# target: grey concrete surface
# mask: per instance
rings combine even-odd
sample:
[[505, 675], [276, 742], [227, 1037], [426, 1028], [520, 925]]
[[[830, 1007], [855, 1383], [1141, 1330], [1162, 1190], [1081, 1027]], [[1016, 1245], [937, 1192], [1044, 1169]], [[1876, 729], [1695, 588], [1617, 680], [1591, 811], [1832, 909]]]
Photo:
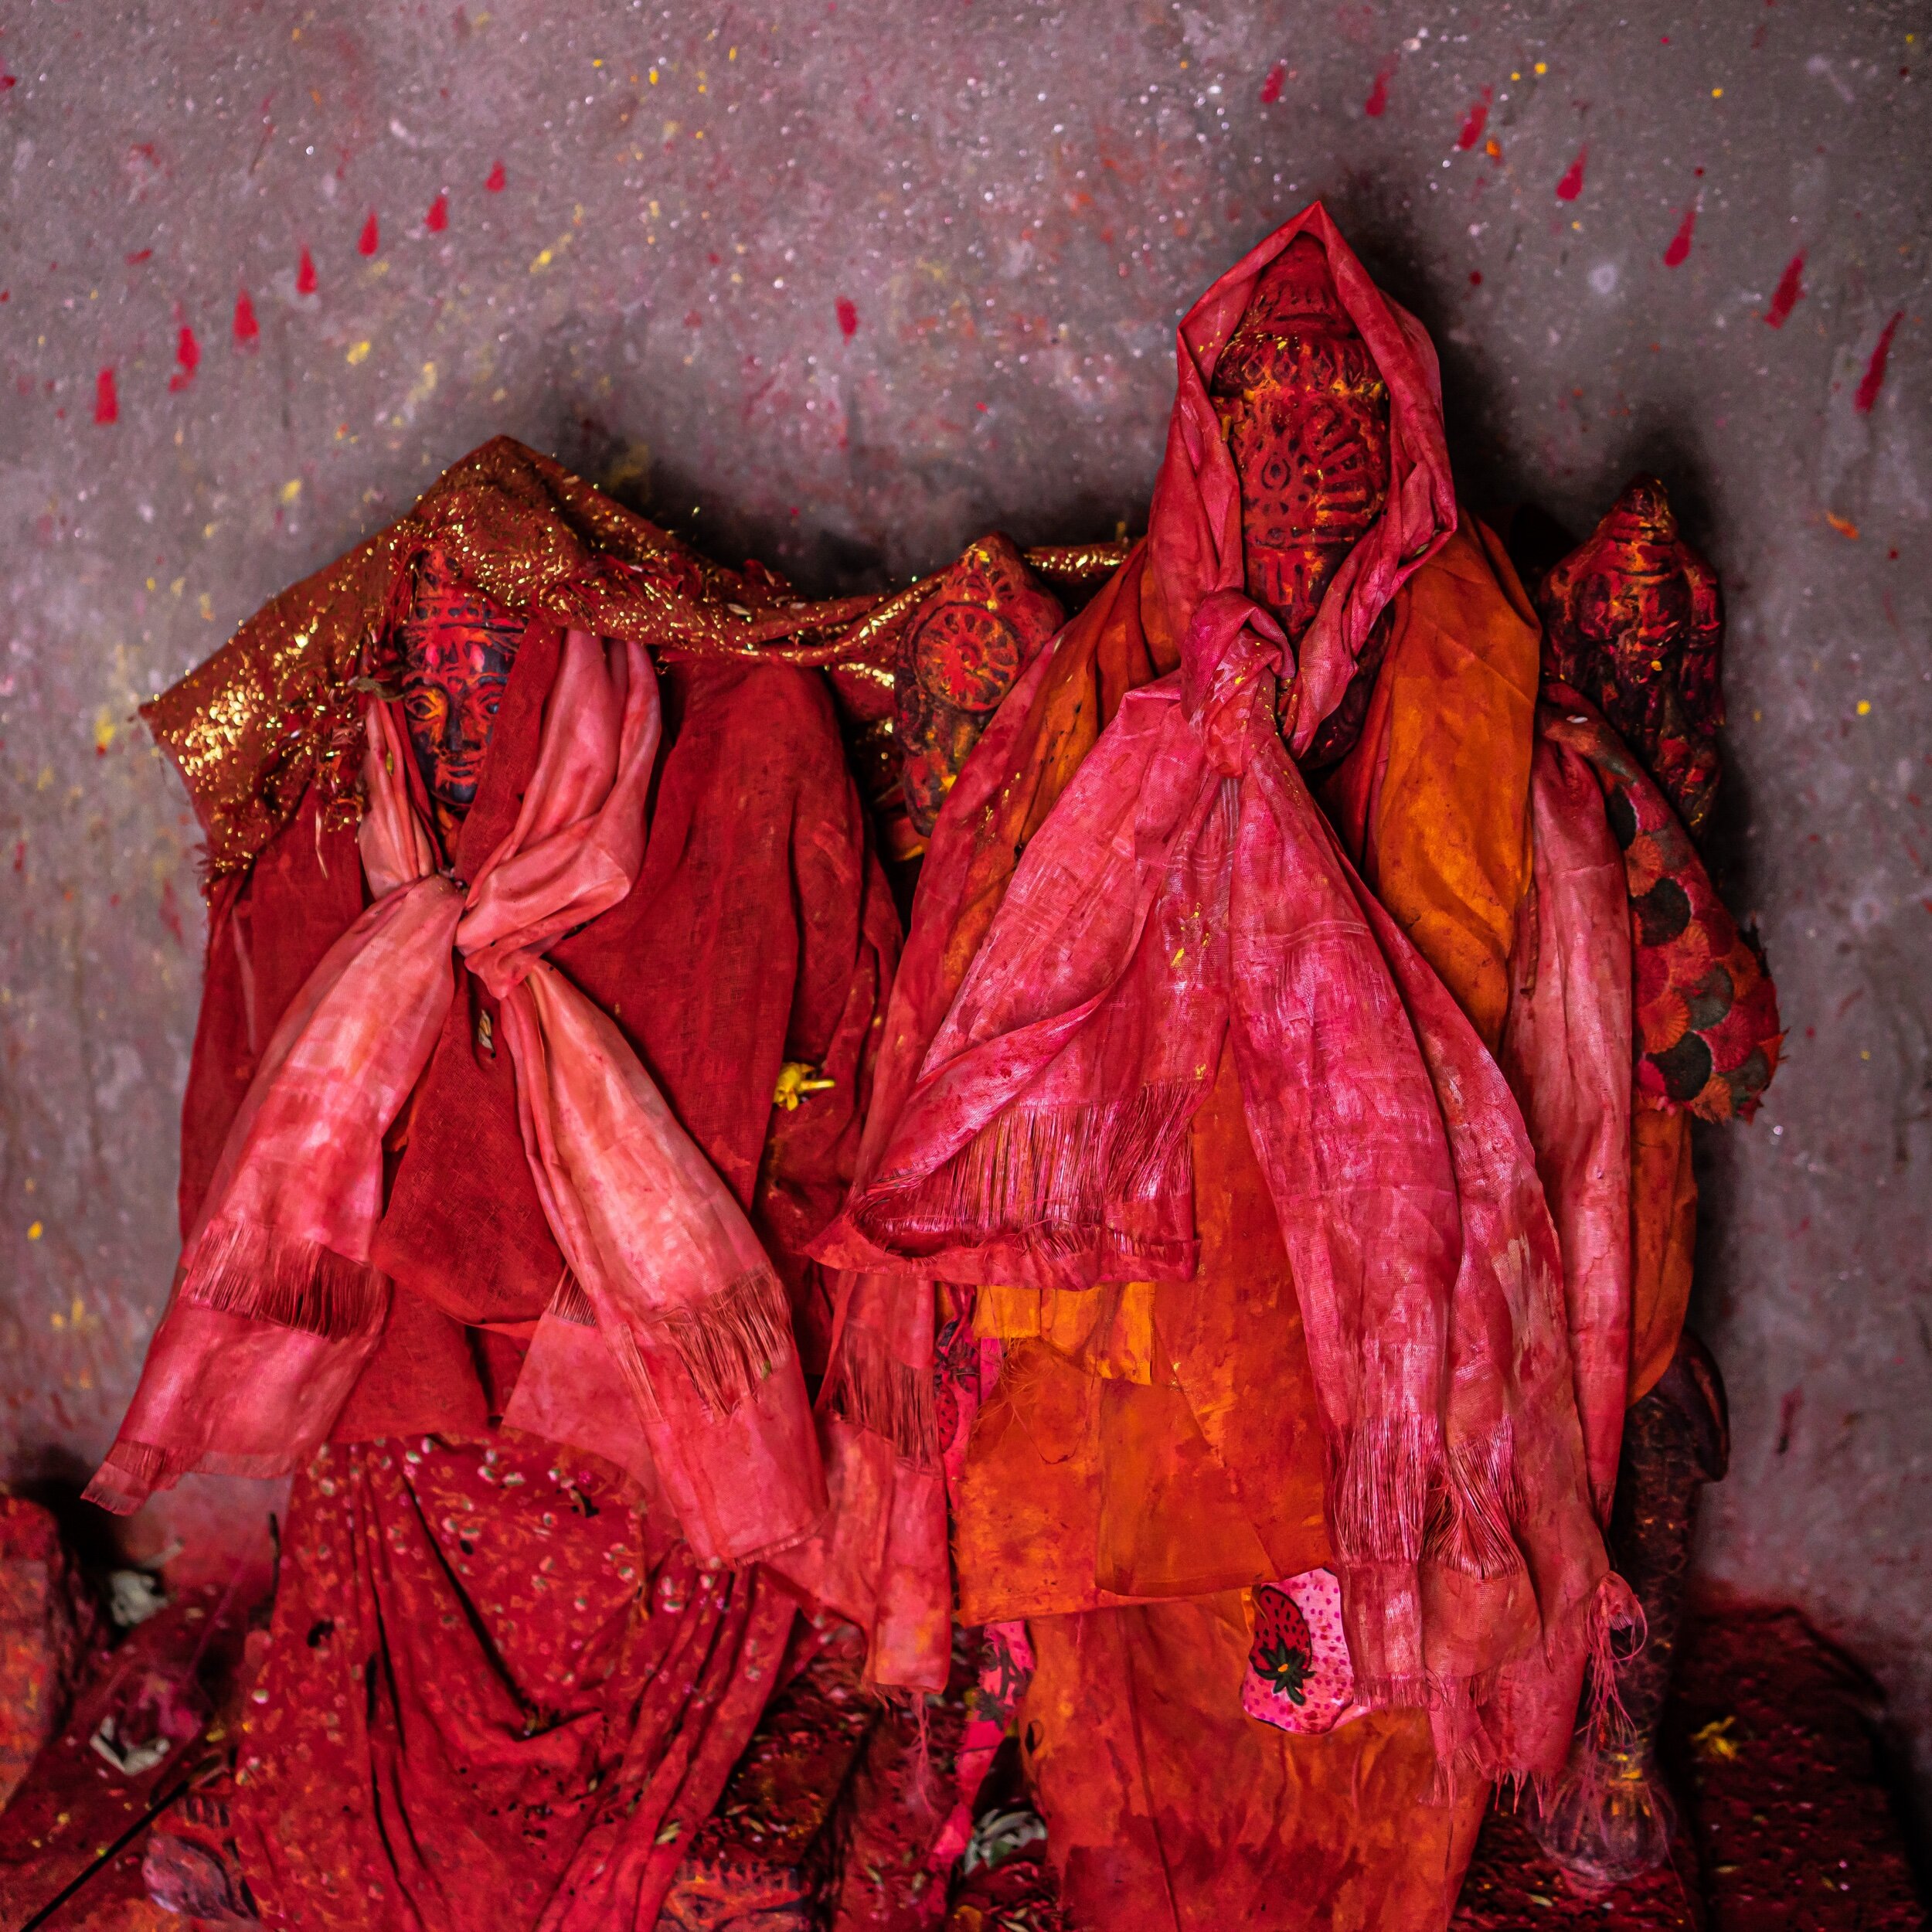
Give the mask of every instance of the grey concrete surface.
[[[1480, 509], [1533, 497], [1581, 531], [1639, 467], [1665, 475], [1728, 594], [1730, 787], [1719, 835], [1733, 903], [1760, 923], [1791, 1026], [1789, 1059], [1756, 1126], [1706, 1135], [1699, 1314], [1730, 1380], [1737, 1450], [1701, 1543], [1709, 1589], [1798, 1604], [1876, 1672], [1932, 1794], [1932, 1046], [1927, 270], [1932, 12], [1924, 4], [1155, 4], [1154, 0], [783, 0], [625, 6], [614, 0], [444, 0], [407, 6], [18, 0], [0, 22], [0, 503], [7, 598], [0, 621], [0, 1469], [50, 1481], [81, 1473], [110, 1437], [173, 1263], [174, 1127], [197, 992], [200, 913], [185, 800], [131, 714], [268, 595], [396, 513], [434, 471], [497, 430], [549, 450], [729, 556], [755, 551], [819, 590], [896, 582], [995, 524], [1028, 541], [1106, 534], [1141, 517], [1172, 393], [1172, 324], [1206, 281], [1311, 196], [1324, 196], [1372, 268], [1436, 332], [1466, 495]], [[259, 1489], [192, 1485], [126, 1531], [137, 1551], [213, 1566], [267, 1505]], [[1801, 253], [1801, 294], [1781, 328], [1765, 320], [1787, 264]]]

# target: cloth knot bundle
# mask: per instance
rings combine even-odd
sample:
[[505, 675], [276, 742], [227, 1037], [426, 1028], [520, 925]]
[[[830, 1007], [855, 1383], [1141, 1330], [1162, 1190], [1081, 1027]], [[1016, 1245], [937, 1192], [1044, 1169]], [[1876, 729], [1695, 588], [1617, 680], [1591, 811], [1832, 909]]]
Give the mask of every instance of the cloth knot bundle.
[[1271, 706], [1278, 680], [1293, 673], [1293, 653], [1277, 621], [1243, 593], [1223, 590], [1210, 594], [1196, 611], [1182, 647], [1182, 708], [1201, 740], [1210, 765], [1225, 776], [1238, 777], [1247, 770], [1256, 703], [1264, 698]]
[[467, 885], [441, 872], [404, 733], [385, 702], [366, 713], [367, 808], [358, 838], [372, 903], [322, 959], [271, 1038], [226, 1143], [123, 1431], [87, 1493], [122, 1512], [189, 1469], [265, 1475], [300, 1466], [321, 1441], [383, 1330], [391, 1290], [369, 1258], [383, 1208], [385, 1142], [423, 1070], [456, 992], [456, 957], [499, 1000], [532, 1179], [569, 1271], [537, 1333], [507, 1420], [539, 1419], [562, 1407], [577, 1335], [591, 1328], [635, 1407], [658, 1479], [699, 1557], [734, 1562], [799, 1541], [825, 1514], [825, 1480], [782, 1287], [736, 1199], [679, 1124], [617, 1027], [543, 957], [552, 943], [625, 898], [643, 862], [648, 790], [661, 731], [656, 678], [644, 647], [569, 631], [546, 707], [537, 763], [513, 827]]

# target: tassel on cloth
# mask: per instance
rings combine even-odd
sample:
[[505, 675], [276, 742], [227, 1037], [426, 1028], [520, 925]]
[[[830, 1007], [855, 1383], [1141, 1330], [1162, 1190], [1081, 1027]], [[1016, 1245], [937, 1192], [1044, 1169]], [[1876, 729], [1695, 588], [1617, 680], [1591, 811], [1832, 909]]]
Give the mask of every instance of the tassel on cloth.
[[[726, 1415], [753, 1392], [793, 1349], [791, 1313], [783, 1285], [767, 1265], [742, 1274], [699, 1307], [651, 1314], [641, 1324], [641, 1338], [652, 1355], [662, 1349], [675, 1355], [706, 1406], [715, 1417]], [[653, 1370], [643, 1367], [647, 1382]]]
[[1628, 1583], [1613, 1570], [1604, 1575], [1591, 1602], [1587, 1617], [1586, 1686], [1582, 1732], [1590, 1740], [1612, 1744], [1633, 1734], [1631, 1723], [1617, 1687], [1617, 1665], [1641, 1651], [1648, 1638], [1647, 1619], [1642, 1605]]
[[1420, 1561], [1430, 1495], [1440, 1482], [1442, 1462], [1440, 1444], [1418, 1417], [1376, 1418], [1358, 1427], [1347, 1444], [1338, 1477], [1331, 1481], [1337, 1556], [1347, 1564]]
[[387, 1311], [388, 1279], [366, 1264], [354, 1262], [316, 1242], [252, 1223], [216, 1221], [203, 1230], [185, 1265], [179, 1299], [184, 1303], [341, 1341], [366, 1335]]
[[547, 1312], [556, 1318], [577, 1326], [595, 1328], [597, 1325], [594, 1304], [573, 1272], [566, 1267]]
[[[1035, 1108], [1015, 1106], [995, 1117], [960, 1150], [928, 1174], [903, 1182], [885, 1176], [852, 1212], [859, 1231], [889, 1247], [912, 1236], [940, 1236], [951, 1244], [1015, 1236], [1043, 1255], [1066, 1255], [1087, 1246], [1095, 1230], [1107, 1225], [1109, 1204], [1155, 1202], [1189, 1193], [1192, 1178], [1187, 1125], [1203, 1090], [1197, 1080], [1151, 1082], [1121, 1101]], [[1131, 1253], [1131, 1241], [1116, 1228], [1115, 1241]]]
[[1523, 1506], [1515, 1465], [1513, 1430], [1508, 1418], [1475, 1440], [1451, 1445], [1445, 1460], [1441, 1484], [1430, 1509], [1423, 1546], [1423, 1560], [1485, 1580], [1523, 1570], [1526, 1561], [1514, 1532]]
[[1622, 1704], [1617, 1682], [1618, 1666], [1638, 1653], [1648, 1639], [1642, 1604], [1624, 1580], [1613, 1572], [1604, 1577], [1590, 1606], [1587, 1638], [1588, 1652], [1581, 1723], [1567, 1762], [1548, 1791], [1532, 1832], [1580, 1889], [1610, 1889], [1666, 1863], [1677, 1818], [1660, 1768]]
[[872, 1432], [889, 1440], [900, 1456], [923, 1469], [936, 1466], [938, 1460], [937, 1408], [930, 1370], [917, 1369], [897, 1359], [873, 1331], [852, 1323], [841, 1334], [837, 1354], [828, 1370], [825, 1400], [835, 1413], [855, 1427]]

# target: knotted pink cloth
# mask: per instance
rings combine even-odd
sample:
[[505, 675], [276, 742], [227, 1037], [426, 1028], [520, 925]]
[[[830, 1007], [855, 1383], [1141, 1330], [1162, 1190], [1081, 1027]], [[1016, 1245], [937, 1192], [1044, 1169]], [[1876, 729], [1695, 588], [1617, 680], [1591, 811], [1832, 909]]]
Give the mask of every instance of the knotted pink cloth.
[[[1297, 1283], [1328, 1451], [1328, 1514], [1359, 1693], [1368, 1702], [1428, 1705], [1444, 1765], [1486, 1773], [1555, 1770], [1567, 1745], [1586, 1647], [1615, 1591], [1590, 1503], [1556, 1243], [1520, 1114], [1498, 1067], [1440, 981], [1352, 869], [1275, 726], [1277, 690], [1294, 680], [1293, 747], [1303, 750], [1345, 689], [1369, 629], [1406, 576], [1444, 542], [1456, 519], [1427, 337], [1378, 291], [1318, 206], [1273, 235], [1197, 303], [1180, 328], [1179, 396], [1150, 522], [1139, 609], [1180, 639], [1180, 670], [1129, 694], [1030, 844], [828, 1253], [951, 1280], [1080, 1288], [1107, 1279], [1189, 1279], [1196, 1260], [1188, 1127], [1230, 1048]], [[1339, 572], [1298, 653], [1243, 590], [1239, 486], [1207, 393], [1213, 366], [1267, 262], [1303, 232], [1323, 243], [1342, 299], [1389, 385], [1393, 473], [1388, 508]], [[977, 797], [996, 778], [968, 766], [957, 791]]]
[[369, 1260], [383, 1202], [383, 1145], [440, 1034], [461, 960], [497, 998], [515, 1069], [525, 1145], [539, 1197], [570, 1270], [538, 1335], [506, 1419], [595, 1451], [662, 1491], [699, 1557], [737, 1563], [809, 1534], [826, 1509], [825, 1483], [782, 1287], [736, 1199], [682, 1130], [615, 1025], [542, 957], [549, 944], [624, 898], [642, 862], [648, 789], [661, 729], [655, 676], [643, 647], [570, 631], [546, 708], [538, 762], [514, 828], [468, 886], [440, 872], [404, 734], [385, 702], [367, 712], [367, 811], [359, 838], [372, 903], [324, 957], [274, 1034], [231, 1131], [121, 1434], [89, 1489], [91, 1499], [124, 1512], [189, 1470], [271, 1475], [301, 1466], [321, 1442], [381, 1332], [392, 1289]]

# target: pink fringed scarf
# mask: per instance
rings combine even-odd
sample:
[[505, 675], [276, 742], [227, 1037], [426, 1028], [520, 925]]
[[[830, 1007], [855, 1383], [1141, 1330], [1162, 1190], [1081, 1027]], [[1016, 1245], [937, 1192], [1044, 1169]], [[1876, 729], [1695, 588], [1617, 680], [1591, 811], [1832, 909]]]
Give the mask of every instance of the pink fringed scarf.
[[[1130, 694], [1026, 850], [1002, 906], [828, 1253], [874, 1256], [946, 1280], [1081, 1287], [1107, 1278], [1189, 1278], [1196, 1260], [1187, 1127], [1229, 1045], [1295, 1274], [1328, 1451], [1328, 1515], [1358, 1685], [1371, 1702], [1430, 1706], [1444, 1764], [1489, 1772], [1553, 1770], [1562, 1760], [1607, 1564], [1592, 1512], [1570, 1370], [1559, 1255], [1522, 1124], [1502, 1077], [1451, 997], [1350, 868], [1274, 726], [1278, 682], [1291, 678], [1292, 746], [1304, 750], [1344, 691], [1370, 628], [1404, 578], [1446, 540], [1456, 519], [1431, 353], [1421, 328], [1377, 291], [1318, 206], [1278, 231], [1212, 289], [1181, 325], [1179, 394], [1151, 519], [1140, 611], [1180, 640], [1181, 670]], [[1339, 294], [1389, 386], [1394, 470], [1388, 509], [1337, 576], [1298, 655], [1243, 591], [1238, 485], [1207, 394], [1214, 364], [1267, 262], [1304, 232], [1325, 246]], [[958, 791], [986, 790], [970, 764]]]
[[383, 1330], [391, 1288], [369, 1260], [383, 1199], [383, 1140], [424, 1068], [456, 987], [452, 949], [498, 999], [515, 1067], [526, 1150], [545, 1213], [570, 1269], [537, 1335], [506, 1419], [596, 1448], [662, 1489], [699, 1556], [736, 1563], [807, 1536], [826, 1509], [825, 1482], [782, 1287], [736, 1199], [682, 1129], [614, 1024], [542, 958], [549, 944], [624, 898], [642, 862], [648, 789], [661, 727], [655, 674], [644, 648], [570, 631], [546, 709], [538, 762], [514, 828], [467, 887], [445, 876], [413, 794], [413, 760], [387, 704], [369, 706], [362, 861], [373, 903], [324, 958], [276, 1031], [231, 1131], [122, 1431], [87, 1493], [105, 1507], [126, 1512], [188, 1470], [272, 1475], [301, 1466], [323, 1439]]
[[1630, 1134], [1632, 1105], [1632, 951], [1624, 867], [1595, 780], [1583, 758], [1539, 730], [1532, 764], [1530, 794], [1534, 886], [1519, 917], [1508, 1017], [1498, 1056], [1522, 1108], [1562, 1252], [1571, 1353], [1594, 1500], [1600, 1522], [1607, 1526], [1617, 1468], [1630, 1370], [1632, 1273]]

